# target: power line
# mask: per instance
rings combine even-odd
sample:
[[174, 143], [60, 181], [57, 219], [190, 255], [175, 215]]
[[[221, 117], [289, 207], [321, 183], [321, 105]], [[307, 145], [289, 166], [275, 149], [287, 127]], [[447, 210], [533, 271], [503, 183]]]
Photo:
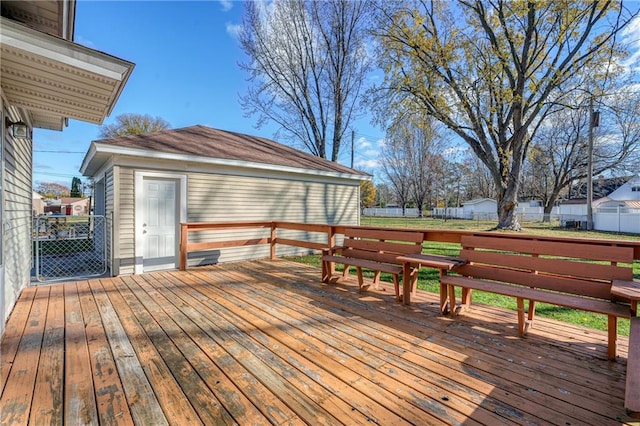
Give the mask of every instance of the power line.
[[35, 171], [35, 169], [33, 175], [43, 175], [47, 176], [64, 177], [70, 177], [70, 178], [74, 177], [78, 177], [79, 173], [77, 174], [64, 174], [60, 173], [44, 172]]
[[50, 153], [69, 154], [86, 154], [86, 152], [84, 151], [68, 151], [50, 150], [33, 150], [33, 152]]

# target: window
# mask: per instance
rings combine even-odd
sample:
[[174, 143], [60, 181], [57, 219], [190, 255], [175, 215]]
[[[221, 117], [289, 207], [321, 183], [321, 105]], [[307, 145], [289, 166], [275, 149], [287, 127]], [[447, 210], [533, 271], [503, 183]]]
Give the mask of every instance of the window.
[[640, 186], [633, 186], [631, 189], [632, 192], [640, 192]]

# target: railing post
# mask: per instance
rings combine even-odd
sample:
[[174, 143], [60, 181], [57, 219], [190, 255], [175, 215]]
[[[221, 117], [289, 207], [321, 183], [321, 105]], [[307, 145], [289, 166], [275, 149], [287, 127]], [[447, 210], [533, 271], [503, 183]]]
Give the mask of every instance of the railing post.
[[181, 229], [180, 240], [180, 251], [179, 266], [180, 270], [185, 271], [187, 267], [187, 258], [188, 252], [187, 254], [188, 231], [188, 224], [182, 222], [180, 228]]
[[276, 259], [276, 228], [276, 223], [271, 221], [270, 245], [270, 259], [272, 260]]
[[[333, 256], [333, 247], [335, 247], [335, 239], [336, 229], [333, 225], [329, 227], [328, 236], [328, 245], [330, 250], [329, 254]], [[333, 262], [329, 262], [329, 277], [331, 277], [335, 272], [335, 263]]]

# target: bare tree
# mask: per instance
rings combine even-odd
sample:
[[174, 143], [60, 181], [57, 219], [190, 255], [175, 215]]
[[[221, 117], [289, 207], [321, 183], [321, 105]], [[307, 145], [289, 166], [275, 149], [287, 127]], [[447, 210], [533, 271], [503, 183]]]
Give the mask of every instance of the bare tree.
[[383, 208], [392, 203], [395, 199], [395, 195], [393, 189], [386, 183], [381, 183], [376, 186], [376, 206]]
[[396, 200], [402, 209], [402, 215], [406, 216], [406, 206], [410, 199], [410, 192], [411, 184], [410, 169], [408, 165], [408, 160], [407, 147], [402, 138], [390, 138], [388, 137], [380, 152], [380, 161], [383, 174], [385, 175]]
[[491, 173], [497, 192], [498, 228], [519, 230], [520, 226], [516, 217], [517, 199], [523, 166], [531, 141], [544, 117], [552, 110], [554, 104], [581, 87], [570, 85], [570, 78], [578, 70], [590, 64], [606, 63], [616, 46], [615, 37], [633, 17], [620, 1], [537, 2], [522, 0], [463, 0], [456, 2], [417, 0], [406, 5], [398, 4], [380, 10], [381, 22], [378, 34], [382, 48], [380, 56], [383, 66], [387, 71], [384, 85], [378, 87], [385, 92], [387, 104], [399, 104], [410, 98], [427, 113], [443, 123], [469, 145]]
[[[549, 116], [541, 126], [530, 150], [523, 177], [523, 192], [542, 201], [544, 208], [545, 218], [549, 217], [554, 205], [561, 193], [574, 183], [587, 177], [588, 157], [588, 139], [590, 112], [586, 105], [576, 105], [576, 108], [565, 108]], [[627, 85], [615, 92], [601, 98], [599, 108], [599, 125], [594, 143], [593, 158], [593, 174], [598, 175], [606, 172], [613, 173], [627, 169], [630, 164], [638, 158], [637, 153], [640, 146], [640, 85]]]
[[57, 198], [66, 197], [70, 195], [70, 187], [54, 182], [39, 182], [36, 187], [36, 192], [46, 198]]
[[490, 172], [482, 161], [469, 149], [464, 154], [460, 166], [462, 174], [461, 178], [462, 192], [462, 201], [466, 201], [479, 198], [494, 198], [496, 193], [495, 184]]
[[387, 141], [381, 153], [381, 161], [383, 170], [391, 184], [396, 190], [397, 196], [403, 203], [403, 216], [404, 212], [404, 204], [409, 200], [413, 201], [418, 211], [419, 218], [423, 216], [423, 209], [436, 183], [443, 160], [441, 156], [437, 151], [442, 150], [443, 146], [437, 123], [432, 118], [421, 118], [408, 112], [396, 115], [394, 121], [387, 131]]
[[130, 135], [139, 135], [169, 129], [170, 125], [167, 121], [159, 117], [153, 117], [148, 114], [142, 114], [126, 113], [117, 116], [114, 123], [101, 126], [99, 134], [101, 138], [111, 138]]
[[267, 6], [262, 3], [246, 2], [240, 44], [250, 59], [239, 66], [249, 73], [252, 84], [245, 95], [241, 97], [241, 105], [248, 115], [259, 114], [258, 127], [269, 121], [278, 123], [285, 138], [302, 143], [307, 150], [317, 156], [327, 158], [330, 152], [332, 161], [337, 161], [343, 136], [360, 112], [360, 93], [371, 65], [370, 55], [367, 51], [369, 16], [370, 9], [365, 1], [334, 0], [327, 1], [276, 0]]

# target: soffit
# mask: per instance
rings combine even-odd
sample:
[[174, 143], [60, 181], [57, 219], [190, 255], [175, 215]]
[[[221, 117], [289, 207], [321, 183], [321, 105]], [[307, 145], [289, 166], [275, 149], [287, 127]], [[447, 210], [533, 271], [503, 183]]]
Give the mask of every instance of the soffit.
[[33, 126], [46, 129], [61, 130], [66, 117], [92, 123], [99, 124], [109, 115], [135, 64], [63, 39], [49, 35], [3, 17], [0, 23], [1, 88], [9, 103], [30, 112]]

